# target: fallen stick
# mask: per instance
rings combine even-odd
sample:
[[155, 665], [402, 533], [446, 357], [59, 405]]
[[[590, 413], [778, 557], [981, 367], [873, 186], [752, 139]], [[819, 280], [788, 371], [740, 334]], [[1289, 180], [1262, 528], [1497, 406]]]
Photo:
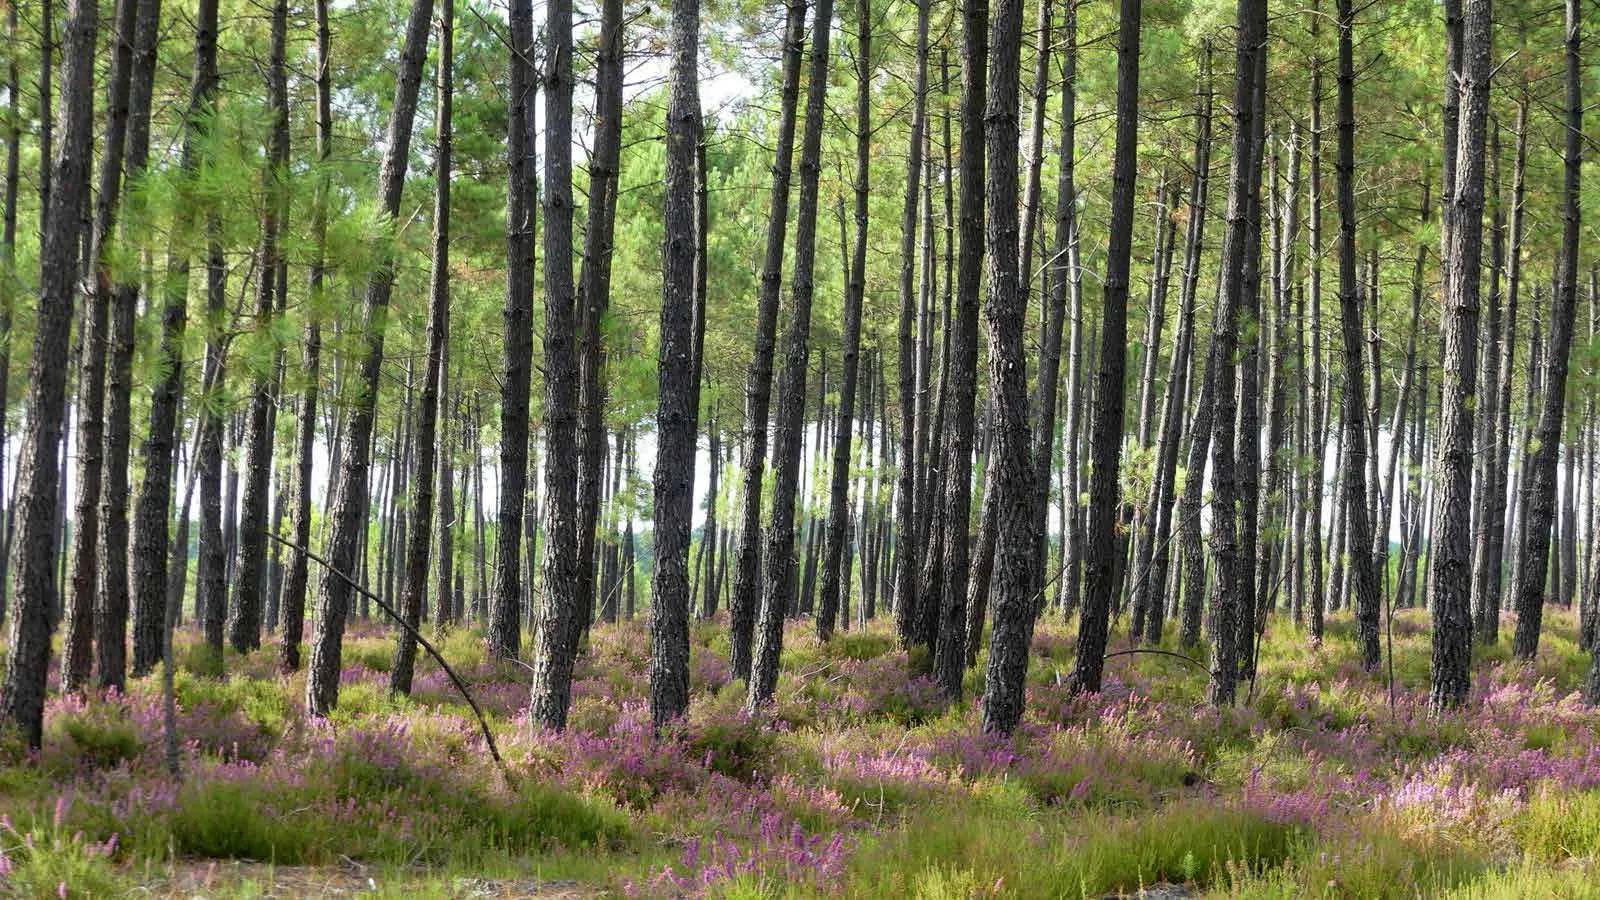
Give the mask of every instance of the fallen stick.
[[329, 561], [303, 546], [287, 540], [269, 531], [266, 535], [279, 543], [304, 554], [342, 580], [352, 588], [378, 605], [380, 609], [416, 639], [419, 645], [440, 665], [469, 706], [476, 717], [490, 753], [510, 789], [517, 790], [517, 780], [499, 752], [486, 718], [464, 682], [429, 641], [413, 626], [404, 620], [387, 602], [336, 567]]

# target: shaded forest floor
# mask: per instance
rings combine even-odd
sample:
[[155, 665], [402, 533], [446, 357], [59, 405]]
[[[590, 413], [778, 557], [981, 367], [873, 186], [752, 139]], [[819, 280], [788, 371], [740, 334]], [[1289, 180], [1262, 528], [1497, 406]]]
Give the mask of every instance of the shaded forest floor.
[[[695, 625], [691, 713], [681, 727], [652, 743], [646, 707], [648, 640], [645, 622], [595, 628], [578, 667], [570, 731], [540, 734], [526, 724], [527, 670], [485, 659], [479, 634], [463, 629], [441, 639], [447, 655], [468, 677], [521, 784], [508, 790], [485, 752], [474, 722], [439, 670], [421, 661], [413, 698], [387, 696], [392, 636], [376, 623], [352, 623], [337, 714], [328, 722], [308, 722], [300, 706], [305, 676], [277, 676], [274, 646], [218, 664], [184, 631], [177, 688], [184, 778], [175, 785], [163, 772], [158, 680], [135, 681], [127, 698], [50, 701], [44, 748], [33, 765], [12, 754], [0, 774], [0, 894], [99, 896], [675, 896], [1111, 896], [1163, 884], [1166, 896], [1327, 897], [1600, 897], [1600, 716], [1577, 702], [1588, 656], [1576, 649], [1572, 615], [1552, 609], [1536, 664], [1509, 664], [1504, 644], [1479, 653], [1471, 707], [1442, 717], [1425, 710], [1429, 646], [1425, 612], [1410, 609], [1393, 622], [1395, 703], [1382, 674], [1360, 671], [1347, 618], [1336, 616], [1321, 649], [1274, 619], [1250, 702], [1221, 713], [1203, 706], [1204, 673], [1175, 658], [1141, 655], [1111, 658], [1103, 694], [1075, 697], [1061, 683], [1072, 661], [1074, 628], [1044, 621], [1034, 642], [1027, 721], [1013, 741], [979, 735], [974, 703], [944, 710], [930, 681], [913, 675], [927, 660], [897, 651], [887, 622], [818, 645], [807, 621], [792, 624], [772, 725], [741, 715], [742, 686], [729, 683], [725, 622]], [[967, 678], [968, 698], [981, 691], [982, 660]]]

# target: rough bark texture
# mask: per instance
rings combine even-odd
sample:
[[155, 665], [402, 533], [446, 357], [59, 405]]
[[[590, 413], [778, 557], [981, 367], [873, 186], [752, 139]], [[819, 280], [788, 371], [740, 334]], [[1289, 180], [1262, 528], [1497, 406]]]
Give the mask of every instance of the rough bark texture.
[[829, 51], [833, 0], [818, 0], [814, 14], [805, 121], [800, 158], [800, 188], [796, 212], [794, 268], [790, 291], [792, 307], [785, 339], [773, 451], [774, 475], [771, 523], [765, 536], [763, 586], [747, 695], [747, 707], [753, 710], [769, 705], [777, 681], [785, 617], [795, 604], [796, 578], [794, 519], [800, 483], [798, 471], [805, 438], [806, 383], [814, 276], [822, 130], [829, 68]]
[[1336, 197], [1340, 224], [1339, 247], [1339, 292], [1345, 376], [1341, 420], [1346, 433], [1343, 498], [1361, 664], [1370, 671], [1380, 663], [1378, 572], [1361, 557], [1372, 547], [1374, 522], [1368, 505], [1369, 422], [1362, 406], [1367, 376], [1362, 351], [1362, 309], [1356, 273], [1356, 225], [1354, 191], [1354, 111], [1353, 14], [1352, 0], [1338, 0], [1339, 28], [1336, 175]]
[[[310, 547], [312, 511], [311, 487], [320, 383], [321, 322], [313, 315], [307, 325], [302, 362], [305, 383], [297, 413], [295, 437], [294, 490], [291, 535], [298, 548], [291, 550], [280, 601], [282, 631], [279, 668], [290, 673], [299, 668], [309, 561], [302, 547]], [[330, 34], [326, 0], [314, 0], [316, 57], [315, 92], [316, 118], [316, 158], [325, 165], [331, 153], [331, 83]], [[309, 274], [309, 289], [314, 299], [322, 292], [326, 246], [328, 185], [325, 174], [316, 180], [310, 225], [313, 256]]]
[[[235, 570], [237, 574], [234, 602], [229, 623], [229, 642], [240, 654], [256, 649], [260, 644], [268, 549], [267, 526], [274, 439], [272, 411], [275, 404], [274, 372], [256, 371], [245, 433], [245, 481], [241, 502]], [[263, 218], [256, 303], [257, 329], [270, 329], [274, 306], [274, 294], [280, 261], [279, 238], [286, 225], [288, 186], [284, 181], [289, 161], [289, 110], [284, 56], [287, 26], [287, 0], [276, 0], [273, 6], [267, 79], [274, 121], [265, 176], [267, 203]]]
[[689, 701], [689, 591], [688, 572], [697, 411], [694, 407], [694, 337], [696, 262], [695, 170], [701, 127], [698, 82], [699, 6], [697, 0], [679, 0], [671, 9], [671, 59], [667, 121], [666, 190], [664, 213], [663, 294], [660, 318], [659, 383], [657, 416], [658, 448], [654, 479], [654, 518], [655, 552], [652, 579], [650, 694], [652, 721], [658, 726], [682, 715]]
[[844, 300], [842, 365], [837, 422], [833, 437], [829, 500], [824, 541], [820, 594], [816, 622], [819, 639], [826, 641], [832, 637], [842, 598], [848, 598], [849, 576], [845, 550], [850, 530], [849, 483], [859, 361], [867, 247], [871, 121], [871, 0], [857, 0], [856, 70], [857, 88], [855, 115], [856, 149], [854, 184], [854, 234]]
[[[500, 381], [500, 482], [494, 580], [487, 639], [490, 653], [514, 659], [520, 651], [521, 625], [520, 547], [528, 466], [529, 405], [532, 361], [532, 295], [534, 287], [534, 185], [538, 176], [534, 166], [534, 34], [532, 0], [514, 0], [508, 13], [511, 38], [507, 159], [506, 291], [503, 312], [503, 375]], [[562, 261], [568, 270], [567, 297], [570, 301], [570, 242]], [[552, 410], [552, 417], [573, 417], [573, 410]], [[565, 210], [569, 237], [571, 216], [569, 203]]]
[[576, 345], [576, 301], [572, 273], [572, 224], [571, 149], [573, 93], [572, 48], [572, 5], [570, 0], [556, 0], [547, 6], [544, 82], [546, 92], [544, 273], [545, 317], [543, 341], [545, 356], [545, 517], [544, 602], [540, 609], [535, 647], [533, 697], [529, 717], [546, 728], [564, 729], [570, 701], [571, 675], [579, 640], [587, 623], [580, 616], [585, 607], [579, 595], [576, 510], [578, 372]]
[[55, 606], [57, 554], [53, 525], [58, 511], [59, 446], [66, 405], [66, 367], [59, 362], [67, 358], [82, 226], [81, 211], [85, 203], [91, 164], [93, 74], [99, 7], [91, 0], [71, 0], [63, 39], [62, 98], [60, 118], [61, 143], [52, 162], [53, 178], [59, 189], [51, 196], [40, 258], [40, 290], [26, 401], [26, 421], [18, 470], [17, 536], [13, 544], [13, 614], [9, 622], [7, 666], [0, 688], [0, 720], [17, 728], [31, 749], [40, 747], [52, 624], [50, 610]]
[[[986, 117], [988, 168], [986, 235], [989, 291], [984, 311], [989, 337], [989, 382], [994, 393], [995, 421], [992, 450], [996, 517], [996, 560], [993, 584], [994, 618], [983, 707], [984, 731], [1011, 734], [1020, 719], [1024, 701], [1024, 685], [1036, 611], [1032, 596], [1035, 544], [1031, 532], [1037, 502], [1022, 331], [1027, 309], [1019, 263], [1018, 197], [1019, 79], [1024, 0], [1001, 0], [995, 5], [990, 45], [995, 77], [991, 80]], [[1119, 90], [1137, 91], [1138, 0], [1128, 0], [1121, 13], [1133, 20], [1121, 34], [1125, 43], [1119, 47]], [[1134, 126], [1121, 127], [1120, 114], [1113, 208], [1132, 203]], [[1137, 108], [1124, 96], [1118, 113], [1131, 113]], [[1125, 68], [1129, 54], [1134, 62], [1131, 75]], [[957, 662], [964, 669], [965, 655]]]
[[[1566, 94], [1564, 172], [1561, 211], [1563, 229], [1554, 288], [1549, 343], [1545, 358], [1542, 405], [1534, 435], [1532, 456], [1524, 460], [1531, 480], [1526, 511], [1528, 526], [1521, 550], [1523, 564], [1516, 590], [1517, 625], [1513, 639], [1513, 653], [1518, 659], [1532, 660], [1538, 647], [1545, 594], [1544, 574], [1550, 558], [1551, 527], [1556, 498], [1560, 446], [1562, 442], [1569, 362], [1576, 319], [1582, 146], [1582, 85], [1580, 65], [1580, 17], [1575, 3], [1568, 0], [1565, 20]], [[1568, 466], [1568, 484], [1577, 476], [1577, 465]]]
[[[450, 208], [453, 142], [452, 127], [453, 85], [453, 0], [440, 0], [439, 9], [435, 120], [437, 139], [435, 151], [435, 184], [429, 307], [426, 337], [426, 359], [416, 425], [416, 449], [412, 468], [409, 518], [411, 525], [406, 544], [399, 610], [408, 628], [401, 628], [390, 674], [390, 689], [397, 694], [410, 694], [417, 647], [416, 630], [423, 620], [431, 549], [437, 449], [442, 443], [438, 438], [438, 419], [449, 331], [450, 306], [449, 271]], [[434, 602], [445, 603], [443, 590]]]
[[[364, 354], [359, 374], [359, 393], [349, 413], [346, 449], [340, 464], [334, 502], [329, 514], [328, 558], [337, 573], [354, 573], [365, 537], [369, 471], [375, 408], [383, 359], [384, 335], [383, 325], [395, 277], [394, 258], [382, 255], [366, 286], [361, 332]], [[385, 220], [397, 218], [408, 164], [413, 126], [432, 18], [433, 0], [415, 0], [409, 13], [378, 182], [378, 195]], [[326, 570], [320, 579], [306, 691], [306, 707], [311, 716], [326, 716], [337, 702], [343, 633], [352, 589], [340, 574]]]
[[788, 210], [805, 19], [806, 0], [787, 0], [780, 107], [758, 307], [758, 318], [752, 357], [747, 371], [745, 391], [745, 428], [739, 528], [733, 589], [730, 599], [730, 662], [734, 677], [749, 679], [752, 660], [753, 631], [761, 592], [761, 523], [762, 493], [767, 457], [767, 434], [771, 400], [774, 351], [782, 283], [784, 249], [788, 232]]
[[[153, 391], [148, 416], [148, 431], [139, 451], [145, 477], [135, 509], [132, 559], [133, 617], [133, 675], [147, 674], [162, 658], [163, 650], [172, 479], [178, 440], [178, 410], [183, 386], [183, 338], [185, 329], [190, 261], [188, 250], [175, 239], [168, 256], [159, 358], [164, 361], [163, 375]], [[197, 176], [217, 82], [216, 62], [217, 2], [202, 0], [195, 13], [194, 62], [180, 165], [187, 179]], [[192, 204], [180, 204], [177, 234], [187, 232], [195, 213]]]
[[1444, 299], [1442, 369], [1442, 403], [1438, 447], [1437, 493], [1430, 558], [1430, 605], [1433, 612], [1431, 702], [1437, 707], [1454, 707], [1465, 701], [1470, 685], [1472, 622], [1470, 605], [1471, 573], [1470, 509], [1473, 442], [1473, 391], [1478, 320], [1485, 144], [1491, 52], [1491, 0], [1466, 0], [1462, 52], [1459, 137], [1456, 152], [1457, 173], [1448, 195], [1449, 266]]

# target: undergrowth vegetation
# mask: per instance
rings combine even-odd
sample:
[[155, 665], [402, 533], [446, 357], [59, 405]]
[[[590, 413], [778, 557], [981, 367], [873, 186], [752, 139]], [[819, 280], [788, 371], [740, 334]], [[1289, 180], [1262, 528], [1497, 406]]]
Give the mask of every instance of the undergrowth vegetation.
[[[971, 703], [949, 707], [881, 625], [819, 645], [807, 627], [792, 630], [775, 703], [768, 718], [746, 716], [717, 623], [694, 629], [692, 710], [680, 724], [653, 736], [645, 701], [648, 634], [642, 623], [594, 627], [576, 675], [570, 730], [542, 733], [526, 721], [527, 670], [487, 659], [475, 632], [445, 634], [441, 644], [486, 711], [516, 781], [509, 785], [489, 759], [475, 722], [440, 670], [423, 664], [410, 699], [387, 694], [391, 635], [372, 624], [352, 626], [337, 714], [317, 722], [302, 713], [303, 677], [276, 674], [273, 649], [223, 660], [224, 677], [181, 634], [177, 691], [182, 780], [165, 775], [158, 681], [135, 682], [128, 696], [52, 699], [43, 749], [31, 760], [9, 748], [0, 772], [0, 892], [25, 896], [106, 896], [160, 883], [177, 864], [246, 859], [279, 866], [368, 865], [378, 881], [427, 897], [450, 872], [571, 879], [599, 891], [629, 895], [1013, 897], [1095, 897], [1175, 883], [1196, 894], [1249, 897], [1592, 896], [1600, 832], [1600, 716], [1577, 700], [1587, 657], [1576, 648], [1571, 616], [1555, 614], [1535, 664], [1516, 665], [1489, 649], [1466, 709], [1438, 715], [1425, 707], [1428, 644], [1423, 612], [1405, 611], [1394, 625], [1394, 680], [1361, 671], [1340, 619], [1321, 648], [1276, 625], [1261, 646], [1260, 677], [1236, 709], [1205, 706], [1203, 674], [1178, 658], [1144, 654], [1115, 657], [1101, 695], [1076, 695], [1065, 685], [1075, 630], [1043, 622], [1034, 643], [1026, 722], [1009, 741], [982, 735]], [[981, 663], [967, 685], [981, 688]]]

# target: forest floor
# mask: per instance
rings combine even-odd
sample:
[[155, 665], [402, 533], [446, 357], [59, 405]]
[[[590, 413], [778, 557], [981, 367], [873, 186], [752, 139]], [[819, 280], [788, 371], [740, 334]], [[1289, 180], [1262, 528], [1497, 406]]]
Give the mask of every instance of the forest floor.
[[543, 733], [526, 721], [527, 670], [485, 659], [479, 633], [465, 628], [440, 637], [445, 654], [472, 685], [518, 784], [511, 789], [488, 757], [476, 724], [439, 669], [421, 662], [411, 699], [387, 694], [392, 634], [378, 623], [354, 622], [346, 638], [339, 709], [328, 721], [309, 721], [301, 705], [305, 676], [275, 674], [276, 646], [215, 660], [187, 628], [179, 635], [178, 730], [183, 741], [181, 781], [165, 775], [158, 679], [134, 681], [127, 697], [50, 700], [44, 748], [32, 759], [0, 749], [0, 896], [230, 896], [579, 897], [604, 896], [1093, 897], [1147, 895], [1155, 897], [1600, 897], [1600, 715], [1578, 702], [1588, 655], [1577, 648], [1572, 614], [1552, 608], [1535, 663], [1508, 662], [1508, 639], [1477, 654], [1472, 702], [1461, 711], [1435, 715], [1426, 708], [1429, 645], [1425, 612], [1402, 610], [1392, 622], [1393, 676], [1359, 669], [1349, 619], [1336, 614], [1319, 648], [1285, 620], [1273, 619], [1262, 646], [1259, 678], [1237, 708], [1219, 711], [1204, 705], [1204, 672], [1180, 659], [1144, 654], [1110, 658], [1102, 694], [1077, 696], [1062, 684], [1072, 662], [1076, 624], [1042, 621], [1034, 642], [1026, 721], [1011, 741], [981, 735], [974, 698], [982, 692], [983, 656], [966, 680], [967, 702], [947, 709], [926, 677], [924, 654], [899, 652], [887, 622], [818, 644], [807, 621], [790, 625], [776, 705], [765, 721], [741, 714], [742, 685], [729, 682], [725, 621], [695, 624], [691, 712], [680, 726], [652, 740], [647, 709], [648, 636], [645, 622], [595, 626], [577, 670], [570, 729]]

